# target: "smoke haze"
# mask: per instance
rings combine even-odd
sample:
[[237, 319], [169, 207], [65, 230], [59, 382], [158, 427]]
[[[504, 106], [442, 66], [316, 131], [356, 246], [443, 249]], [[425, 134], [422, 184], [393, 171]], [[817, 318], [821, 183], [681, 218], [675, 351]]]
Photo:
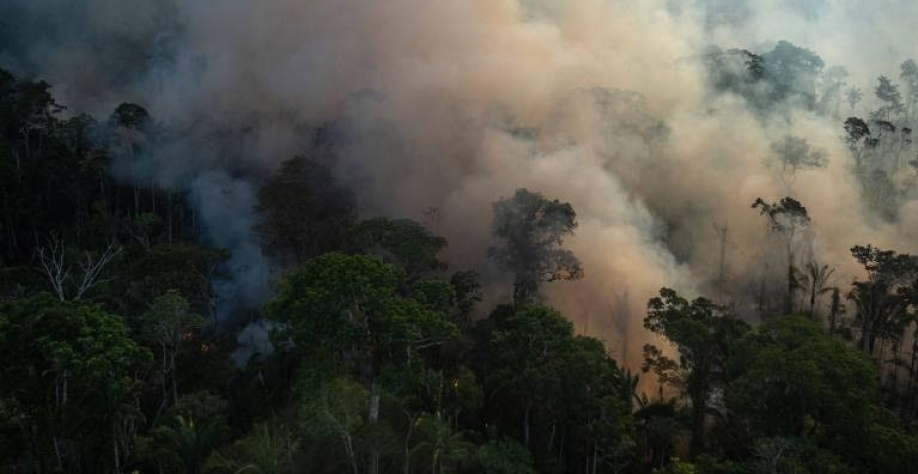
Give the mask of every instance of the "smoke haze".
[[[208, 0], [6, 0], [0, 14], [0, 67], [50, 82], [60, 103], [105, 117], [121, 101], [144, 105], [156, 120], [184, 132], [174, 141], [130, 166], [162, 187], [187, 191], [206, 226], [211, 243], [231, 250], [231, 275], [220, 294], [236, 296], [224, 304], [257, 307], [269, 293], [270, 266], [253, 233], [256, 186], [283, 161], [314, 147], [314, 130], [329, 123], [336, 175], [357, 194], [361, 216], [386, 215], [424, 220], [428, 207], [440, 209], [431, 227], [451, 242], [444, 256], [453, 267], [482, 271], [490, 302], [509, 300], [511, 279], [487, 261], [492, 203], [522, 187], [572, 203], [581, 225], [565, 243], [584, 262], [584, 280], [547, 285], [547, 295], [582, 331], [606, 339], [624, 359], [635, 362], [646, 336], [640, 324], [646, 302], [661, 286], [735, 302], [746, 312], [764, 275], [776, 289], [785, 264], [781, 248], [751, 204], [758, 197], [772, 202], [789, 193], [805, 205], [813, 219], [811, 242], [800, 255], [837, 267], [835, 284], [846, 285], [859, 273], [847, 249], [859, 243], [915, 253], [918, 201], [905, 201], [897, 221], [885, 222], [866, 210], [843, 137], [842, 121], [786, 104], [764, 115], [737, 95], [712, 90], [700, 57], [711, 45], [765, 53], [782, 39], [818, 53], [829, 66], [846, 66], [850, 82], [865, 90], [865, 101], [853, 112], [844, 104], [842, 115], [865, 115], [872, 105], [873, 79], [881, 73], [897, 79], [899, 63], [916, 54], [913, 20], [918, 17], [918, 2], [902, 0], [698, 0], [683, 2], [660, 0], [386, 0]], [[765, 163], [773, 153], [770, 144], [792, 133], [829, 152], [827, 169], [799, 171], [789, 190]], [[719, 287], [721, 244], [715, 226], [728, 228], [723, 250], [726, 287]]]

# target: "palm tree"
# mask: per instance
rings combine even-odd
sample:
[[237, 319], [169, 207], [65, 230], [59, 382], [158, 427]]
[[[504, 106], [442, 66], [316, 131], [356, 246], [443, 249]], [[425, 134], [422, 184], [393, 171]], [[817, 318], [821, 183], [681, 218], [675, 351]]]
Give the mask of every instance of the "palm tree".
[[424, 414], [416, 422], [419, 431], [427, 437], [427, 441], [423, 441], [413, 448], [412, 454], [419, 451], [429, 451], [431, 457], [430, 472], [434, 474], [448, 472], [453, 465], [460, 464], [472, 454], [475, 445], [465, 440], [465, 433], [460, 431], [453, 433], [448, 422], [438, 414], [434, 415]]
[[182, 472], [188, 474], [200, 474], [205, 462], [211, 453], [221, 442], [223, 427], [220, 420], [212, 419], [198, 424], [192, 417], [176, 416], [173, 423], [158, 427], [155, 431], [155, 435], [160, 446], [158, 459], [171, 461], [178, 470], [173, 472]]
[[893, 292], [888, 282], [881, 281], [855, 281], [847, 299], [854, 301], [856, 306], [856, 318], [861, 324], [862, 330], [860, 344], [861, 349], [868, 355], [872, 355], [875, 341], [877, 337], [887, 335], [892, 328], [898, 326], [901, 319], [907, 316], [906, 310], [909, 305], [909, 299], [900, 292]]
[[288, 428], [283, 425], [271, 426], [267, 423], [259, 423], [254, 426], [253, 433], [233, 443], [231, 447], [222, 453], [218, 452], [208, 460], [206, 472], [214, 474], [221, 473], [244, 474], [280, 474], [293, 471], [294, 456], [300, 445], [299, 439], [294, 437]]
[[829, 286], [829, 281], [834, 273], [835, 269], [825, 265], [820, 266], [816, 261], [811, 261], [806, 263], [804, 270], [794, 269], [796, 281], [798, 287], [804, 289], [809, 298], [809, 310], [810, 316], [815, 322], [820, 322], [815, 311], [815, 305], [817, 296], [832, 291], [833, 287]]

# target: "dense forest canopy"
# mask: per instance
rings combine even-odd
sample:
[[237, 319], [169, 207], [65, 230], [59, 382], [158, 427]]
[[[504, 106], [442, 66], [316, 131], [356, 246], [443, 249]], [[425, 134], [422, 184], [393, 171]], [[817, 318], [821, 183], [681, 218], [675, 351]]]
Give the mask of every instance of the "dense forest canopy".
[[0, 473], [391, 473], [907, 473], [918, 463], [918, 144], [918, 75], [914, 2], [843, 0], [541, 1], [302, 0], [201, 2], [113, 0], [6, 0], [0, 8]]

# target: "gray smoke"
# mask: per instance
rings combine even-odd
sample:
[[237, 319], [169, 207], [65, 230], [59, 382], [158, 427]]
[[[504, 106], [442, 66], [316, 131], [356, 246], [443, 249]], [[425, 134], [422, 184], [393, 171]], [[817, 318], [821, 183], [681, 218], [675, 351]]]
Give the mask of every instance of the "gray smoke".
[[[509, 279], [485, 259], [492, 202], [522, 186], [573, 203], [581, 225], [567, 244], [584, 261], [585, 280], [551, 285], [548, 296], [584, 331], [606, 338], [632, 362], [647, 336], [639, 324], [645, 301], [664, 285], [739, 302], [751, 301], [765, 275], [776, 286], [783, 258], [763, 219], [748, 207], [757, 196], [775, 201], [787, 187], [765, 163], [772, 157], [771, 144], [788, 135], [800, 136], [828, 153], [827, 169], [798, 171], [790, 191], [813, 215], [812, 236], [805, 255], [838, 266], [838, 284], [850, 282], [858, 272], [847, 248], [862, 242], [914, 253], [918, 201], [906, 200], [898, 221], [885, 222], [866, 209], [837, 120], [784, 104], [765, 114], [737, 95], [713, 92], [700, 59], [711, 45], [765, 53], [783, 39], [819, 53], [828, 66], [844, 66], [868, 98], [851, 114], [863, 115], [875, 105], [870, 98], [874, 75], [898, 76], [898, 63], [915, 53], [912, 20], [918, 16], [918, 3], [904, 0], [697, 0], [691, 1], [549, 0], [278, 0], [272, 1], [6, 0], [0, 14], [0, 66], [51, 81], [60, 100], [76, 110], [106, 114], [120, 101], [144, 104], [158, 121], [188, 133], [132, 168], [161, 185], [186, 192], [194, 201], [212, 243], [230, 249], [229, 277], [220, 283], [225, 305], [257, 307], [269, 293], [270, 268], [250, 227], [258, 220], [251, 208], [258, 184], [284, 160], [310, 150], [309, 129], [335, 123], [335, 174], [356, 192], [363, 215], [383, 214], [422, 220], [428, 207], [439, 208], [436, 230], [451, 242], [445, 256], [455, 267], [473, 267], [483, 271], [491, 301], [507, 300]], [[714, 227], [730, 229], [722, 242]], [[719, 287], [721, 265], [728, 288]]]

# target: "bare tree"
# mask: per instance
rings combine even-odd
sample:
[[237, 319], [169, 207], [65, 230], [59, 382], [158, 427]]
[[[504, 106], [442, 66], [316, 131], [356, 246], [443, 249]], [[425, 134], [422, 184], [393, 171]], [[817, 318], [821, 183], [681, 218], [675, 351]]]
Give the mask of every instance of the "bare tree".
[[[89, 252], [84, 252], [84, 258], [79, 264], [81, 275], [78, 282], [73, 280], [71, 272], [72, 264], [67, 261], [64, 244], [57, 236], [52, 235], [46, 239], [46, 244], [37, 248], [37, 255], [40, 266], [40, 270], [48, 279], [54, 293], [60, 301], [77, 301], [88, 291], [102, 281], [99, 277], [104, 267], [114, 259], [122, 250], [122, 246], [115, 246], [111, 244], [96, 258]], [[72, 295], [70, 290], [73, 286]]]
[[66, 301], [64, 290], [65, 283], [68, 281], [70, 273], [70, 266], [64, 262], [64, 251], [62, 242], [53, 234], [46, 239], [46, 245], [37, 247], [37, 254], [42, 272], [48, 279], [56, 296], [62, 301]]

